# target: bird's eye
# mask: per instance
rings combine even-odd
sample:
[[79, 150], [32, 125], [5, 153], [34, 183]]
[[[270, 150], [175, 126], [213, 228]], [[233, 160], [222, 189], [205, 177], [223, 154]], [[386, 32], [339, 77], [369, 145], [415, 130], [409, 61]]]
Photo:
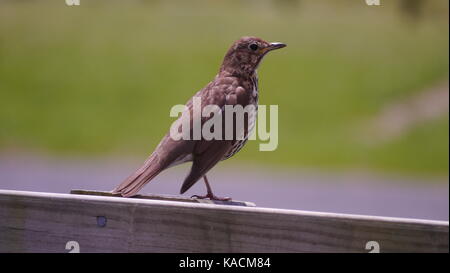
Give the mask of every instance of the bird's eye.
[[258, 49], [258, 45], [254, 43], [252, 44], [250, 44], [249, 47], [252, 51], [256, 51]]

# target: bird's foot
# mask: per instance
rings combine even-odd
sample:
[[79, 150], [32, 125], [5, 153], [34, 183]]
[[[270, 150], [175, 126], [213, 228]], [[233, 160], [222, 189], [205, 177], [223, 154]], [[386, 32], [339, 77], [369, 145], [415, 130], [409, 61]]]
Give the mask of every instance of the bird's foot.
[[229, 201], [232, 199], [229, 197], [218, 197], [213, 194], [206, 194], [206, 195], [199, 196], [201, 195], [194, 195], [190, 197], [192, 198], [203, 199], [207, 199], [219, 201]]

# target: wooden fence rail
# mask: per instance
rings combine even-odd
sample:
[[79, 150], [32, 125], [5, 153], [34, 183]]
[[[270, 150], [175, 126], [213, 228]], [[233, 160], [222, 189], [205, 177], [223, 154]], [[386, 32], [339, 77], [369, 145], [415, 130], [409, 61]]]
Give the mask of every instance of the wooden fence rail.
[[0, 190], [0, 252], [69, 252], [69, 249], [85, 252], [369, 252], [369, 249], [382, 252], [449, 252], [449, 222], [411, 219], [366, 216], [251, 207], [233, 206], [174, 201], [152, 200], [129, 198]]

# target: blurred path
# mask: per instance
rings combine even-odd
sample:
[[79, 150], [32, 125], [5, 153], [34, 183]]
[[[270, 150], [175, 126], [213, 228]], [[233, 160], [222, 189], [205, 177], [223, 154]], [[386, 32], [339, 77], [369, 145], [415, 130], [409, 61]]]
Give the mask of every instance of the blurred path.
[[449, 113], [449, 82], [447, 80], [435, 86], [413, 95], [401, 101], [394, 102], [384, 107], [380, 112], [373, 122], [368, 124], [372, 124], [371, 134], [374, 135], [383, 140], [388, 140], [400, 136], [413, 128], [419, 124], [439, 118]]
[[[246, 168], [238, 167], [225, 163], [211, 172], [210, 179], [214, 192], [220, 196], [230, 196], [235, 199], [255, 202], [257, 206], [265, 207], [360, 214], [444, 220], [449, 220], [449, 192], [448, 179], [440, 183], [398, 178], [388, 178], [356, 173], [344, 174], [322, 174], [297, 171], [272, 171], [267, 168]], [[0, 155], [0, 189], [7, 189], [67, 193], [72, 189], [110, 190], [114, 187], [140, 164], [140, 160], [96, 159], [64, 159]], [[178, 194], [182, 182], [190, 165], [186, 164], [166, 171], [145, 187], [143, 192], [151, 193]], [[205, 193], [204, 185], [201, 181], [188, 191], [187, 195]]]

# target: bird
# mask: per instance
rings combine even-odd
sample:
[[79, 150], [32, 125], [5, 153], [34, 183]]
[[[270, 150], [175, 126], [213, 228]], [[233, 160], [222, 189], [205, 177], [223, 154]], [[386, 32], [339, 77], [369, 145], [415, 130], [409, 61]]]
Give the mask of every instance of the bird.
[[[173, 166], [192, 161], [192, 166], [181, 187], [180, 194], [184, 193], [203, 177], [207, 191], [206, 195], [194, 195], [190, 198], [208, 199], [222, 201], [230, 201], [231, 197], [219, 197], [214, 194], [206, 174], [219, 162], [233, 156], [244, 146], [255, 124], [258, 103], [258, 83], [257, 68], [266, 54], [270, 51], [286, 47], [286, 44], [278, 42], [267, 42], [260, 38], [249, 36], [245, 36], [234, 42], [225, 54], [223, 61], [215, 78], [199, 91], [186, 103], [185, 108], [189, 115], [193, 113], [194, 98], [200, 101], [202, 109], [207, 105], [216, 105], [222, 112], [222, 117], [228, 106], [255, 106], [256, 113], [247, 113], [244, 117], [244, 128], [232, 133], [232, 138], [206, 139], [202, 136], [196, 139], [174, 139], [169, 132], [162, 139], [156, 148], [139, 169], [126, 178], [122, 183], [112, 190], [112, 193], [125, 197], [131, 197], [135, 195], [149, 182], [161, 172]], [[212, 117], [200, 117], [200, 123], [202, 127]], [[233, 129], [237, 130], [236, 117], [232, 116]], [[189, 123], [193, 124], [194, 114], [189, 117]], [[176, 120], [182, 121], [183, 115]], [[192, 128], [188, 135], [193, 135]], [[222, 129], [227, 130], [223, 124]]]

